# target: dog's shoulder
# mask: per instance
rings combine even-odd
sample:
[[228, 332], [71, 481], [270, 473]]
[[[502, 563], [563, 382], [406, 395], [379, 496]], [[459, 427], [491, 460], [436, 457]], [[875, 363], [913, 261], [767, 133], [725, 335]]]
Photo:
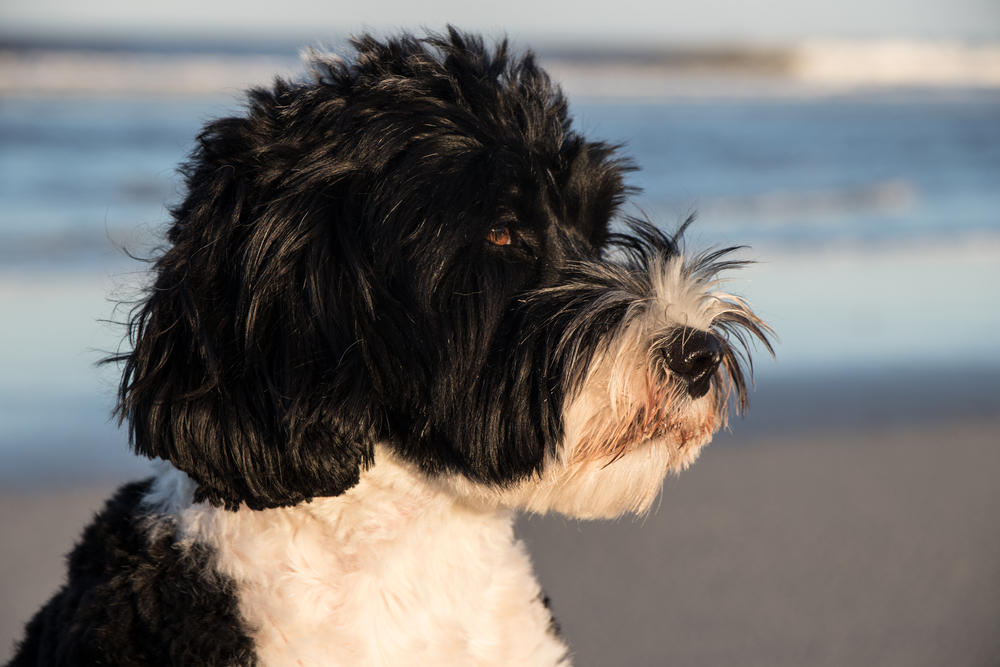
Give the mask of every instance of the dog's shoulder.
[[213, 570], [213, 552], [202, 544], [178, 541], [173, 520], [151, 514], [144, 503], [153, 479], [124, 485], [107, 503], [90, 524], [69, 556], [69, 580], [27, 625], [25, 637], [9, 667], [99, 665], [254, 665], [253, 645], [239, 617], [233, 583]]

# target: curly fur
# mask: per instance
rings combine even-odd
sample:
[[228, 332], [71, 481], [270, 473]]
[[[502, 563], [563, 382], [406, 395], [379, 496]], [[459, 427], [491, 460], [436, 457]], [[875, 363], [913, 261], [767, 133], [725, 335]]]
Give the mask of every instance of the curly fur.
[[719, 291], [718, 273], [737, 267], [724, 250], [688, 256], [679, 241], [646, 223], [618, 217], [630, 164], [613, 145], [587, 140], [573, 128], [565, 98], [530, 56], [513, 57], [504, 42], [488, 49], [480, 39], [451, 29], [443, 36], [355, 39], [353, 59], [312, 53], [310, 78], [249, 91], [244, 114], [209, 122], [183, 168], [187, 197], [174, 209], [165, 247], [152, 266], [153, 281], [128, 322], [129, 350], [111, 360], [123, 365], [117, 410], [136, 454], [168, 462], [157, 480], [125, 488], [88, 530], [72, 558], [69, 583], [30, 623], [13, 665], [130, 665], [567, 664], [566, 652], [511, 523], [515, 509], [596, 517], [647, 510], [667, 473], [689, 465], [735, 407], [746, 408], [748, 344], [754, 338], [770, 350], [767, 328], [743, 300]]

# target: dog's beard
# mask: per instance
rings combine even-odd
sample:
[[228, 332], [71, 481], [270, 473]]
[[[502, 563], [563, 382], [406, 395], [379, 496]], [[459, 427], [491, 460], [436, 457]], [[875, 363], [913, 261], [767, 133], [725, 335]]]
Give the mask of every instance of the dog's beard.
[[[655, 293], [644, 299], [636, 317], [619, 331], [594, 358], [566, 411], [564, 448], [569, 462], [593, 460], [611, 464], [646, 440], [667, 438], [679, 451], [688, 446], [700, 447], [727, 419], [729, 390], [725, 373], [714, 371], [707, 391], [692, 397], [686, 379], [672, 376], [664, 356], [664, 349], [672, 337], [659, 331], [676, 331], [680, 337], [685, 330], [669, 316], [670, 308], [663, 307], [662, 298]], [[693, 316], [684, 317], [686, 322], [696, 319], [711, 323], [711, 315], [699, 311], [712, 310], [714, 300], [703, 298]]]
[[[550, 371], [566, 393], [562, 404], [560, 441], [547, 447], [543, 469], [537, 474], [504, 488], [488, 490], [458, 481], [463, 493], [535, 512], [555, 511], [581, 518], [611, 517], [626, 512], [644, 512], [650, 508], [668, 472], [682, 470], [692, 463], [716, 431], [726, 425], [733, 397], [741, 408], [747, 404], [741, 352], [729, 341], [732, 335], [744, 349], [751, 335], [768, 347], [767, 328], [738, 297], [718, 291], [717, 272], [732, 265], [717, 262], [719, 254], [701, 255], [687, 262], [679, 255], [654, 254], [645, 258], [641, 267], [618, 264], [579, 265], [576, 279], [541, 291], [531, 299], [561, 304], [550, 309], [558, 315], [543, 320], [548, 326], [560, 320], [560, 315], [573, 314], [564, 321], [550, 361]], [[691, 391], [687, 379], [672, 374], [662, 352], [674, 337], [690, 330], [708, 332], [721, 345], [721, 358], [704, 391]]]
[[647, 355], [629, 345], [635, 335], [629, 335], [616, 354], [603, 354], [593, 364], [586, 381], [565, 412], [564, 458], [569, 465], [591, 462], [610, 465], [647, 440], [666, 439], [678, 451], [690, 447], [700, 447], [716, 430], [716, 421], [726, 422], [725, 405], [716, 405], [716, 396], [724, 396], [725, 392], [712, 390], [698, 400], [690, 398], [685, 383], [673, 380]]

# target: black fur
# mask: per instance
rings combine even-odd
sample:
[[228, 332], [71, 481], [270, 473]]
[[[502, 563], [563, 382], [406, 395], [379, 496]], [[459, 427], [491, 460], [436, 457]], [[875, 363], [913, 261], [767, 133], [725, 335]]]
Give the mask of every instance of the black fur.
[[[622, 176], [631, 168], [610, 145], [584, 140], [572, 127], [565, 99], [529, 55], [514, 59], [503, 42], [491, 51], [479, 39], [451, 30], [443, 37], [356, 40], [354, 60], [315, 56], [310, 80], [250, 91], [245, 114], [210, 122], [182, 171], [187, 187], [154, 268], [154, 282], [128, 322], [130, 350], [110, 360], [124, 365], [117, 410], [137, 454], [166, 460], [196, 481], [195, 500], [231, 509], [263, 510], [341, 494], [355, 484], [382, 442], [432, 475], [450, 471], [484, 484], [507, 485], [541, 471], [546, 449], [561, 442], [563, 403], [582, 382], [591, 357], [603, 349], [650, 292], [650, 265], [680, 252], [676, 240], [634, 219], [612, 230], [611, 222], [628, 192]], [[149, 484], [127, 486], [88, 529], [71, 558], [69, 583], [32, 621], [13, 665], [253, 665], [251, 642], [238, 617], [233, 583], [212, 574], [211, 553], [197, 544], [178, 544], [168, 519], [147, 516], [139, 502]], [[745, 406], [744, 357], [728, 340], [766, 339], [766, 325], [736, 307], [712, 325], [725, 367], [710, 382], [730, 382]], [[718, 250], [685, 269], [700, 282], [730, 265]]]
[[69, 557], [69, 581], [32, 619], [10, 667], [68, 667], [102, 665], [146, 667], [175, 667], [209, 665], [250, 666], [255, 664], [252, 641], [244, 630], [237, 609], [234, 584], [211, 570], [212, 553], [201, 544], [178, 544], [170, 520], [148, 515], [140, 503], [150, 487], [150, 480], [124, 486], [99, 513]]
[[[554, 442], [559, 398], [543, 380], [545, 361], [529, 339], [531, 322], [511, 307], [521, 293], [557, 282], [559, 266], [580, 256], [595, 257], [609, 236], [608, 224], [626, 191], [621, 174], [627, 167], [607, 144], [587, 142], [573, 131], [564, 98], [529, 56], [513, 59], [502, 42], [492, 54], [480, 40], [451, 31], [446, 37], [356, 40], [356, 61], [316, 58], [311, 81], [250, 91], [246, 115], [211, 122], [183, 171], [189, 195], [175, 210], [167, 251], [155, 262], [156, 281], [131, 323], [132, 351], [116, 359], [125, 363], [119, 407], [137, 453], [167, 459], [198, 481], [197, 498], [233, 509], [242, 502], [254, 509], [291, 505], [312, 497], [337, 495], [356, 483], [376, 441], [387, 441], [431, 472], [454, 470], [482, 482], [506, 484], [539, 470], [546, 441]], [[496, 226], [511, 228], [515, 243], [500, 248], [485, 240]]]

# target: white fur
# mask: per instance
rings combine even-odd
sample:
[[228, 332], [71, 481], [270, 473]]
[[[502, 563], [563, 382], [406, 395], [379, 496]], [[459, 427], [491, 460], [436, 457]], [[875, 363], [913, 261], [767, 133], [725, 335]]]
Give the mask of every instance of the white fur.
[[168, 509], [177, 517], [181, 542], [197, 541], [213, 547], [218, 555], [216, 569], [236, 581], [241, 613], [251, 628], [261, 666], [422, 665], [567, 665], [565, 645], [549, 632], [550, 614], [543, 604], [524, 545], [514, 538], [512, 510], [467, 503], [429, 482], [419, 472], [394, 460], [380, 447], [374, 465], [362, 474], [361, 483], [339, 497], [319, 499], [290, 508], [231, 512], [190, 501], [193, 486], [182, 472], [163, 472], [146, 500], [155, 511]]
[[[657, 336], [679, 326], [708, 329], [721, 311], [742, 305], [730, 296], [711, 291], [718, 283], [689, 269], [679, 257], [651, 266], [649, 292], [635, 299], [634, 313], [590, 364], [582, 389], [566, 404], [564, 441], [548, 448], [542, 473], [508, 487], [483, 486], [458, 475], [430, 478], [379, 446], [373, 466], [362, 472], [360, 483], [342, 495], [280, 509], [231, 512], [192, 502], [194, 484], [186, 475], [166, 466], [145, 500], [152, 512], [176, 518], [181, 543], [205, 543], [217, 553], [216, 569], [236, 581], [241, 612], [249, 627], [264, 667], [294, 666], [568, 665], [566, 646], [549, 631], [550, 620], [523, 544], [513, 535], [513, 510], [556, 511], [578, 518], [612, 517], [627, 511], [646, 512], [655, 498], [667, 473], [690, 465], [720, 425], [714, 387], [697, 401], [675, 391], [652, 359]], [[635, 427], [637, 413], [655, 416], [646, 430]]]
[[[577, 518], [611, 518], [626, 512], [645, 512], [651, 507], [669, 471], [679, 472], [693, 463], [725, 419], [716, 414], [716, 388], [694, 401], [676, 387], [661, 386], [659, 392], [650, 392], [650, 383], [663, 385], [662, 369], [658, 372], [650, 355], [658, 335], [681, 326], [707, 330], [725, 309], [739, 306], [732, 296], [714, 291], [719, 282], [700, 274], [681, 257], [654, 260], [650, 265], [648, 293], [630, 296], [635, 300], [622, 328], [609, 342], [607, 349], [593, 359], [581, 389], [568, 403], [563, 416], [564, 440], [547, 453], [543, 473], [507, 489], [485, 488], [457, 476], [447, 481], [456, 492], [479, 500], [541, 513], [556, 511]], [[645, 430], [635, 428], [636, 414], [653, 415]]]

